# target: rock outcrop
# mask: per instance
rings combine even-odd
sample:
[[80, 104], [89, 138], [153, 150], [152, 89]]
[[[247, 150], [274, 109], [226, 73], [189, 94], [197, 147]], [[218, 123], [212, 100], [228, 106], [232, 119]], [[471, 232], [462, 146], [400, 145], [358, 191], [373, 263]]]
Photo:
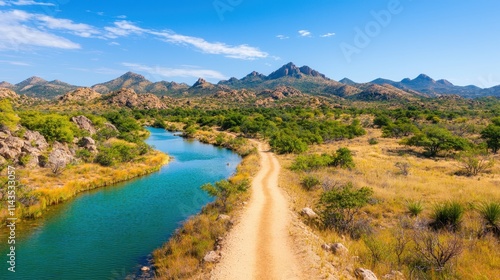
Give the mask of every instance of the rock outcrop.
[[258, 96], [261, 97], [269, 97], [275, 100], [280, 100], [289, 97], [299, 97], [304, 96], [301, 91], [289, 86], [279, 86], [272, 90], [265, 90], [261, 92]]
[[6, 98], [15, 99], [19, 98], [19, 97], [13, 90], [6, 88], [0, 88], [0, 99]]
[[91, 120], [84, 116], [80, 115], [81, 116], [76, 116], [71, 118], [71, 121], [75, 123], [79, 128], [88, 132], [92, 135], [96, 133], [96, 130]]
[[355, 277], [356, 275], [357, 279], [364, 280], [378, 280], [378, 279], [375, 274], [371, 271], [367, 269], [361, 268], [357, 268], [355, 271]]
[[0, 157], [4, 160], [9, 160], [15, 163], [22, 163], [24, 166], [29, 167], [43, 166], [44, 162], [42, 154], [49, 146], [44, 137], [39, 132], [27, 130], [24, 133], [22, 137], [15, 136], [7, 128], [2, 128], [0, 131]]
[[95, 91], [90, 88], [79, 88], [75, 90], [67, 93], [59, 97], [58, 100], [62, 102], [86, 102], [91, 101], [97, 99], [101, 97], [101, 94]]
[[127, 107], [136, 109], [164, 109], [168, 107], [156, 96], [152, 94], [138, 94], [132, 89], [127, 89], [123, 88], [110, 94], [105, 97], [109, 104], [116, 106], [123, 107]]
[[307, 208], [303, 208], [300, 212], [303, 216], [305, 216], [310, 219], [314, 219], [318, 217], [318, 216], [311, 208], [305, 207]]
[[212, 263], [216, 263], [220, 261], [221, 256], [218, 252], [214, 251], [210, 251], [205, 255], [203, 259], [205, 262]]
[[48, 164], [51, 166], [65, 166], [69, 164], [75, 160], [74, 156], [75, 152], [72, 150], [70, 150], [67, 144], [60, 143], [56, 141], [53, 145], [52, 147], [52, 151], [50, 153], [48, 157]]
[[93, 138], [89, 137], [84, 137], [78, 142], [79, 146], [84, 148], [91, 152], [92, 153], [97, 153], [98, 151], [95, 140]]

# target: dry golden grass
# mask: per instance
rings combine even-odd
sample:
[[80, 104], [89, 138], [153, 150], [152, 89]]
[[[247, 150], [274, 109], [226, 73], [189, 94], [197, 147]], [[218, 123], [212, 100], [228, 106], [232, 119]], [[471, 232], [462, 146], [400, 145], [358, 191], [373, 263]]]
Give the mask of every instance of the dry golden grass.
[[[481, 228], [479, 215], [473, 210], [473, 206], [485, 201], [500, 201], [500, 164], [493, 167], [490, 172], [474, 177], [467, 177], [454, 175], [460, 169], [458, 161], [448, 158], [431, 159], [422, 157], [415, 151], [399, 144], [397, 139], [382, 139], [380, 130], [368, 129], [368, 134], [359, 138], [311, 147], [308, 153], [332, 153], [340, 147], [347, 147], [352, 151], [356, 167], [352, 170], [328, 168], [308, 173], [318, 177], [323, 181], [327, 180], [342, 185], [350, 181], [357, 187], [371, 187], [374, 191], [374, 197], [380, 202], [363, 208], [363, 217], [369, 219], [376, 232], [378, 240], [386, 244], [392, 244], [394, 239], [390, 231], [397, 225], [399, 218], [407, 216], [407, 201], [422, 201], [424, 210], [420, 217], [428, 218], [435, 204], [451, 200], [460, 202], [467, 207], [463, 225], [463, 231], [466, 248], [456, 263], [456, 277], [462, 279], [494, 279], [500, 275], [500, 249], [499, 240], [494, 238], [478, 239], [476, 234]], [[309, 192], [300, 187], [300, 180], [307, 174], [303, 172], [294, 172], [288, 169], [295, 157], [294, 155], [284, 155], [279, 157], [283, 167], [280, 183], [291, 196], [293, 210], [297, 212], [304, 207], [315, 207], [322, 191], [321, 187]], [[362, 266], [370, 268], [371, 258], [366, 246], [362, 240], [351, 240], [332, 231], [317, 230], [315, 231], [327, 242], [341, 242], [349, 248], [351, 256], [357, 256], [358, 258], [339, 259], [331, 255], [327, 255], [327, 261], [333, 262], [340, 270], [355, 266]], [[376, 265], [373, 269], [376, 274], [382, 276], [393, 270], [394, 257], [388, 256], [386, 261]], [[406, 162], [410, 164], [409, 176], [400, 175], [400, 170], [394, 165], [398, 162]], [[367, 142], [372, 138], [377, 138], [379, 143], [373, 146]], [[497, 163], [500, 157], [496, 156]]]

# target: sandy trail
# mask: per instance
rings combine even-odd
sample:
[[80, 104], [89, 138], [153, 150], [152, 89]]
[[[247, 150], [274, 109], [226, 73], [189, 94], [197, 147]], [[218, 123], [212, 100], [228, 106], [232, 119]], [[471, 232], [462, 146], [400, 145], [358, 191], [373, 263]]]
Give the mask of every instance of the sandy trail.
[[291, 219], [287, 201], [278, 186], [278, 178], [280, 170], [280, 165], [274, 154], [266, 151], [263, 144], [259, 144], [259, 148], [261, 168], [252, 182], [252, 195], [247, 207], [240, 218], [240, 222], [232, 229], [225, 242], [221, 261], [212, 272], [211, 279], [302, 279], [301, 271], [291, 245], [291, 239], [288, 228]]

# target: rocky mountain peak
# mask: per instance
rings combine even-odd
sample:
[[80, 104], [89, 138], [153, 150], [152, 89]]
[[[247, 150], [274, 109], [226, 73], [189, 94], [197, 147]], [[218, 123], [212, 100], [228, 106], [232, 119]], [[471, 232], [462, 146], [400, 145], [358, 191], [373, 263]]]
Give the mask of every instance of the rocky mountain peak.
[[420, 74], [418, 77], [413, 80], [413, 81], [430, 82], [435, 82], [432, 78], [424, 74]]
[[341, 79], [339, 82], [347, 85], [356, 85], [356, 82], [352, 81], [353, 80], [346, 78]]
[[15, 85], [21, 88], [23, 88], [27, 86], [31, 86], [41, 84], [47, 83], [47, 81], [41, 78], [36, 76], [33, 76]]
[[303, 76], [321, 77], [326, 79], [326, 76], [313, 69], [308, 66], [297, 67], [296, 65], [291, 62], [290, 62], [269, 75], [268, 78], [271, 79], [278, 79], [284, 77], [294, 77], [299, 78]]
[[120, 77], [121, 78], [126, 79], [130, 79], [134, 80], [143, 81], [147, 79], [142, 75], [132, 72], [129, 71]]
[[211, 84], [204, 79], [202, 78], [200, 78], [193, 84], [192, 88], [204, 88], [212, 86], [212, 84]]
[[0, 82], [0, 87], [3, 88], [13, 88], [14, 86], [14, 85], [5, 81], [1, 81], [3, 82]]
[[454, 86], [452, 83], [447, 80], [443, 79], [439, 79], [441, 80], [437, 80], [436, 83], [447, 86]]

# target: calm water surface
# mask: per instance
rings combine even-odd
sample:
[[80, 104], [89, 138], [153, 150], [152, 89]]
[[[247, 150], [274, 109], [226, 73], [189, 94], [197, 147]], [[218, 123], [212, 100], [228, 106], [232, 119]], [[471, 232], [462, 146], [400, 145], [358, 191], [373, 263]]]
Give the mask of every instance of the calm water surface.
[[199, 211], [211, 199], [199, 188], [203, 183], [219, 181], [232, 175], [241, 158], [233, 152], [195, 141], [188, 141], [161, 129], [148, 128], [152, 133], [147, 142], [174, 158], [158, 172], [132, 181], [78, 195], [75, 199], [54, 207], [42, 218], [31, 223], [29, 230], [18, 227], [16, 245], [16, 273], [8, 272], [6, 232], [2, 232], [0, 248], [1, 257], [0, 272], [0, 279], [123, 279], [128, 275], [137, 271], [141, 263], [145, 263], [148, 255], [166, 241], [183, 220]]

